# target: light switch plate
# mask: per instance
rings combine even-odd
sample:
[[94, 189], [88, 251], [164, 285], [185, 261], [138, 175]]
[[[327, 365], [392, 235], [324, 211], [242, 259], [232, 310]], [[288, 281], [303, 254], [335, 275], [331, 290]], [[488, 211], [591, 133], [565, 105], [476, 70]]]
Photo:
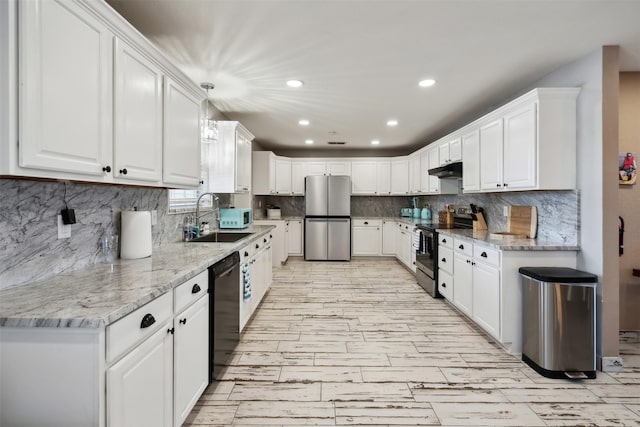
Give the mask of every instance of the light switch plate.
[[71, 225], [66, 225], [64, 224], [62, 219], [62, 215], [58, 214], [60, 215], [57, 215], [58, 229], [58, 239], [70, 238], [71, 236]]

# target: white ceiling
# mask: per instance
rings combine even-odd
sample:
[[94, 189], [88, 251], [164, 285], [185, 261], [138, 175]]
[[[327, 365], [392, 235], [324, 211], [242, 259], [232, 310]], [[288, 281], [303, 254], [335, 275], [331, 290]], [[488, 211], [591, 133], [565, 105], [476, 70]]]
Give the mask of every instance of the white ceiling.
[[[640, 71], [640, 1], [590, 0], [572, 1], [480, 0], [106, 0], [196, 82], [212, 82], [217, 86], [210, 93], [211, 102], [230, 119], [242, 121], [265, 149], [327, 149], [327, 141], [347, 141], [346, 149], [371, 149], [370, 140], [380, 139], [379, 150], [393, 148], [407, 151], [428, 142], [461, 125], [560, 66], [592, 52], [604, 45], [620, 45], [622, 71]], [[302, 79], [306, 84], [299, 90], [285, 86], [286, 79]], [[416, 84], [423, 78], [437, 79], [436, 86], [421, 89]], [[386, 120], [393, 118], [400, 122], [396, 128], [386, 127]], [[303, 117], [312, 123], [305, 128], [297, 124]], [[304, 139], [314, 139], [315, 145], [305, 146]]]

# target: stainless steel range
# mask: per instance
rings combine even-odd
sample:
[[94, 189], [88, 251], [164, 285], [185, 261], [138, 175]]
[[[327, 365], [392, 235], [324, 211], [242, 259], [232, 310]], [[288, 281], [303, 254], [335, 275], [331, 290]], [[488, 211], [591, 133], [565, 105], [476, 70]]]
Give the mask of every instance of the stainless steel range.
[[450, 223], [425, 223], [416, 226], [421, 230], [421, 248], [416, 255], [416, 277], [419, 285], [434, 298], [441, 297], [437, 287], [438, 279], [438, 235], [437, 230], [446, 229], [472, 229], [477, 212], [482, 212], [482, 208], [478, 208], [474, 205], [467, 205], [463, 206], [449, 206], [448, 208], [452, 215], [453, 221]]

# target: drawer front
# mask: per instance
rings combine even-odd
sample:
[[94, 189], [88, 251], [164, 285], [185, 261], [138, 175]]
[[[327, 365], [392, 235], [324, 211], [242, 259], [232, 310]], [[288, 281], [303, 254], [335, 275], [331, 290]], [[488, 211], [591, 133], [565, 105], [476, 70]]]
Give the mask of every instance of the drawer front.
[[443, 246], [439, 246], [438, 251], [438, 268], [447, 272], [450, 274], [453, 274], [453, 251], [448, 248]]
[[480, 262], [496, 267], [500, 267], [500, 251], [495, 249], [477, 245], [474, 245], [474, 259], [476, 262]]
[[256, 250], [253, 249], [255, 246], [252, 242], [239, 250], [240, 262], [241, 264], [250, 260]]
[[456, 238], [455, 237], [453, 245], [455, 252], [460, 253], [470, 258], [473, 256], [473, 245], [471, 242], [464, 240]]
[[[171, 319], [173, 315], [173, 292], [168, 292], [143, 306], [121, 319], [106, 327], [106, 344], [107, 362], [111, 362], [135, 344], [146, 338], [156, 331], [161, 326]], [[146, 327], [142, 327], [144, 318], [145, 322]]]
[[450, 249], [453, 249], [453, 244], [454, 238], [448, 235], [439, 234], [438, 241], [440, 246], [442, 246], [446, 247]]
[[367, 227], [377, 227], [381, 226], [381, 220], [375, 219], [352, 219], [352, 226]]
[[203, 296], [207, 294], [208, 286], [208, 270], [205, 270], [196, 276], [180, 285], [174, 289], [174, 295], [175, 313], [180, 313], [185, 308]]
[[453, 276], [443, 271], [439, 271], [438, 278], [438, 292], [445, 298], [450, 301], [453, 301], [453, 295], [454, 291], [453, 286], [454, 285], [453, 280]]

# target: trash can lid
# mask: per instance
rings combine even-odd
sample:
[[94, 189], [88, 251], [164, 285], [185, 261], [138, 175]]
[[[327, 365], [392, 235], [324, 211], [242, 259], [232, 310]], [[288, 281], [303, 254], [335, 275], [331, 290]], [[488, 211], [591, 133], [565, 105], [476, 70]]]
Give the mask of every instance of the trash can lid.
[[519, 272], [524, 275], [543, 282], [560, 283], [597, 283], [597, 276], [587, 272], [565, 267], [520, 267]]

